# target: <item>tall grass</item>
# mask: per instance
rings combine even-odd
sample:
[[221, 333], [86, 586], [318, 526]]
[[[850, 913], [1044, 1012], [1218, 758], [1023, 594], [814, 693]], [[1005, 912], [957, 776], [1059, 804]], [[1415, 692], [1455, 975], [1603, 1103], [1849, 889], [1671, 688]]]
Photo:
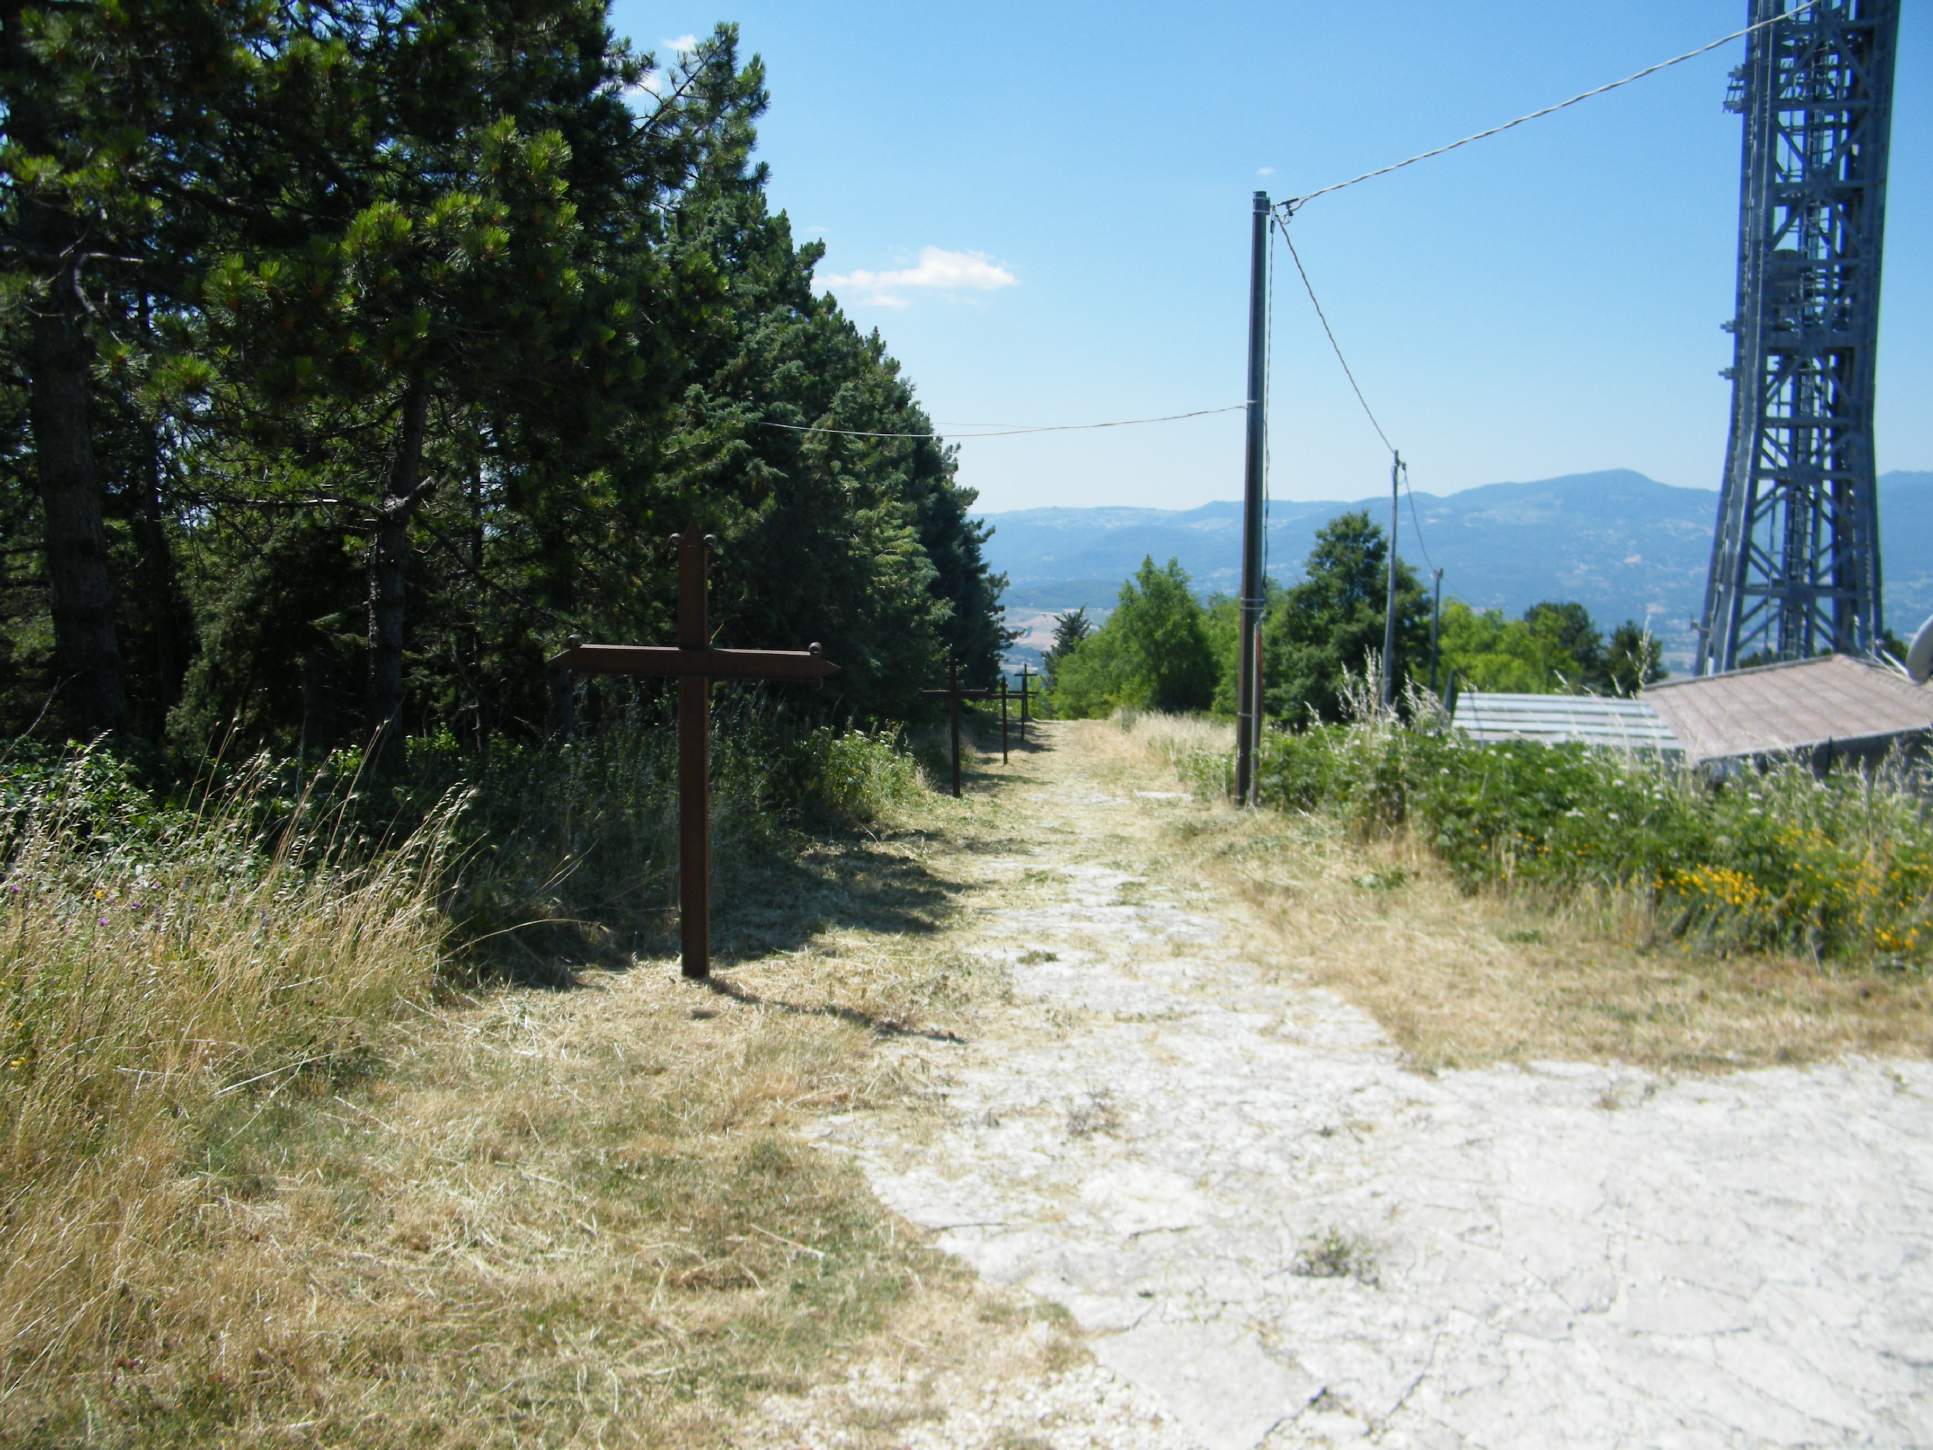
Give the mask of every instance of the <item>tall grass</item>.
[[[304, 782], [286, 764], [263, 759], [224, 769], [173, 804], [142, 788], [129, 768], [104, 751], [0, 753], [0, 1440], [31, 1400], [62, 1423], [115, 1368], [184, 1354], [220, 1365], [228, 1342], [280, 1343], [258, 1320], [287, 1297], [238, 1260], [221, 1288], [184, 1276], [183, 1265], [208, 1262], [236, 1230], [236, 1207], [216, 1181], [229, 1141], [260, 1138], [262, 1126], [324, 1111], [347, 1080], [377, 1068], [391, 1020], [509, 944], [534, 964], [593, 940], [629, 951], [646, 930], [670, 934], [676, 816], [673, 733], [634, 722], [563, 746], [500, 749], [482, 766], [437, 739], [413, 742], [403, 778], [374, 785], [346, 752]], [[728, 722], [713, 745], [714, 810], [721, 871], [755, 848], [784, 849], [794, 826], [869, 820], [918, 790], [917, 770], [889, 735], [785, 728], [767, 717]], [[242, 1299], [260, 1309], [244, 1334]]]
[[[678, 802], [676, 736], [669, 720], [638, 718], [565, 743], [500, 748], [482, 765], [464, 759], [447, 738], [412, 742], [412, 777], [419, 795], [467, 784], [471, 794], [449, 870], [447, 904], [459, 950], [474, 964], [546, 969], [547, 962], [663, 946], [675, 926]], [[726, 878], [762, 855], [783, 854], [799, 830], [836, 831], [869, 823], [913, 800], [920, 790], [919, 771], [896, 733], [796, 725], [782, 714], [746, 708], [715, 722], [711, 748], [711, 814], [714, 869]]]
[[299, 808], [268, 846], [259, 829], [271, 772], [258, 764], [182, 811], [157, 807], [108, 758], [84, 754], [34, 769], [12, 761], [0, 799], [0, 1357], [8, 1387], [77, 1370], [111, 1345], [126, 1355], [182, 1330], [169, 1311], [172, 1259], [196, 1234], [193, 1185], [181, 1175], [203, 1123], [221, 1098], [243, 1093], [265, 1098], [353, 1072], [373, 1030], [403, 999], [428, 993], [444, 928], [434, 893], [456, 803], [439, 806], [407, 840], [363, 863], [347, 859], [338, 820]]

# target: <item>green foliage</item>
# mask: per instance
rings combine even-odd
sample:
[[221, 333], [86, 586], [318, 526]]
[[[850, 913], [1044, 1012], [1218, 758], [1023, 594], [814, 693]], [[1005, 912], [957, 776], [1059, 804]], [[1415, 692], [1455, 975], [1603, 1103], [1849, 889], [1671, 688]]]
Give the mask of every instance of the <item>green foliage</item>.
[[[5, 161], [15, 184], [0, 190], [0, 341], [20, 363], [0, 376], [0, 530], [42, 546], [0, 558], [0, 730], [90, 734], [105, 725], [194, 754], [233, 726], [251, 746], [318, 759], [392, 721], [419, 737], [447, 727], [470, 755], [556, 728], [563, 686], [543, 666], [567, 636], [662, 641], [674, 618], [668, 534], [693, 522], [720, 537], [711, 617], [721, 644], [822, 644], [842, 671], [812, 702], [815, 722], [905, 717], [949, 653], [976, 679], [992, 676], [1006, 639], [972, 492], [957, 485], [955, 453], [939, 440], [789, 432], [768, 422], [912, 435], [931, 427], [879, 335], [862, 333], [811, 281], [822, 248], [795, 243], [752, 158], [766, 75], [728, 25], [663, 67], [656, 96], [638, 85], [651, 61], [613, 38], [606, 0], [485, 0], [285, 6], [170, 2], [4, 10]], [[76, 706], [76, 621], [45, 602], [71, 558], [98, 559], [112, 617], [95, 620], [98, 671], [126, 684], [126, 720]], [[57, 362], [83, 402], [68, 419], [97, 466], [69, 473], [63, 512], [43, 508], [44, 452], [25, 408], [25, 381]], [[107, 550], [58, 549], [47, 520], [93, 510]], [[75, 302], [58, 357], [29, 323], [44, 297]]]
[[1454, 670], [1466, 689], [1522, 693], [1561, 692], [1578, 688], [1584, 681], [1584, 668], [1567, 647], [1563, 617], [1541, 605], [1523, 620], [1508, 620], [1497, 610], [1476, 611], [1459, 601], [1451, 601], [1443, 607], [1439, 643], [1443, 668]]
[[[1385, 639], [1388, 539], [1363, 511], [1339, 515], [1318, 533], [1302, 581], [1274, 598], [1262, 623], [1264, 705], [1268, 718], [1299, 729], [1312, 722], [1342, 719], [1345, 684], [1350, 676], [1362, 674], [1367, 658], [1381, 653]], [[1399, 698], [1404, 681], [1427, 666], [1429, 602], [1413, 571], [1399, 561], [1397, 571], [1397, 639], [1396, 682]]]
[[1443, 607], [1439, 644], [1443, 667], [1455, 671], [1465, 687], [1478, 690], [1523, 693], [1588, 693], [1631, 697], [1645, 684], [1663, 677], [1659, 647], [1642, 626], [1629, 620], [1617, 627], [1607, 647], [1585, 607], [1575, 602], [1541, 602], [1527, 610], [1521, 620], [1508, 620], [1497, 610], [1478, 611], [1454, 599]]
[[1414, 831], [1430, 844], [1464, 886], [1529, 885], [1565, 893], [1589, 888], [1635, 891], [1652, 904], [1664, 926], [1726, 948], [1781, 948], [1923, 969], [1933, 962], [1933, 828], [1911, 791], [1841, 771], [1821, 781], [1797, 764], [1714, 784], [1665, 764], [1572, 745], [1473, 744], [1454, 734], [1371, 726], [1326, 726], [1300, 735], [1270, 733], [1257, 766], [1261, 799], [1281, 809], [1335, 812], [1365, 832]]
[[1635, 697], [1643, 686], [1664, 678], [1660, 646], [1647, 627], [1635, 621], [1625, 621], [1614, 630], [1607, 652], [1606, 671], [1610, 692], [1623, 697]]
[[1213, 697], [1217, 668], [1209, 648], [1203, 610], [1190, 589], [1187, 576], [1175, 560], [1158, 569], [1148, 557], [1134, 578], [1122, 586], [1116, 609], [1098, 630], [1059, 660], [1051, 700], [1056, 713], [1065, 718], [1099, 717], [1118, 709], [1197, 710], [1207, 708]]
[[1087, 615], [1085, 606], [1055, 616], [1055, 641], [1043, 656], [1041, 677], [1044, 686], [1051, 694], [1055, 674], [1061, 661], [1093, 633], [1093, 624]]

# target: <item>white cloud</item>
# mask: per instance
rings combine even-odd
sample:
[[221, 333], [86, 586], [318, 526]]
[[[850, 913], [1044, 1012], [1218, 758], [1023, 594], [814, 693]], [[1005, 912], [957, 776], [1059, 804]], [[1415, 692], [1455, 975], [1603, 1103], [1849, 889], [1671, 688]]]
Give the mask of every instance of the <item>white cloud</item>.
[[1272, 176], [1276, 173], [1276, 168], [1272, 166], [1265, 166], [1257, 169], [1257, 175], [1261, 177], [1267, 177]]
[[662, 40], [660, 44], [662, 49], [676, 55], [688, 55], [698, 48], [698, 40], [695, 34], [688, 33], [678, 37]]
[[996, 291], [1019, 283], [1013, 272], [991, 260], [986, 253], [954, 251], [929, 245], [920, 249], [915, 266], [888, 271], [856, 270], [849, 273], [827, 275], [818, 279], [823, 287], [857, 294], [855, 299], [880, 306], [902, 308], [910, 301], [902, 294], [910, 290], [927, 290], [945, 293]]
[[656, 110], [662, 93], [663, 75], [661, 71], [652, 70], [644, 73], [637, 82], [624, 88], [619, 94], [634, 113], [644, 117]]

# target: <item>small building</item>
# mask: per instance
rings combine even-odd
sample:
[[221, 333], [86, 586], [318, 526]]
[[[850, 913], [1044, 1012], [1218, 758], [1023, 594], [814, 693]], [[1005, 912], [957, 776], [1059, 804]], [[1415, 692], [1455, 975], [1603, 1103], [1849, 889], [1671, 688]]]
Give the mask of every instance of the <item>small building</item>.
[[1694, 764], [1766, 760], [1783, 755], [1809, 758], [1822, 767], [1836, 760], [1877, 761], [1897, 750], [1924, 751], [1933, 740], [1933, 689], [1881, 664], [1846, 655], [1831, 655], [1649, 685], [1641, 696], [1681, 744], [1687, 760]]
[[1479, 742], [1489, 743], [1513, 740], [1531, 740], [1549, 744], [1572, 742], [1675, 756], [1683, 753], [1676, 736], [1646, 701], [1583, 695], [1468, 692], [1456, 696], [1453, 719], [1455, 727]]
[[1895, 669], [1847, 655], [1831, 655], [1649, 685], [1639, 699], [1471, 692], [1457, 696], [1452, 724], [1478, 742], [1525, 739], [1551, 743], [1575, 742], [1667, 756], [1697, 766], [1719, 766], [1789, 757], [1808, 759], [1820, 769], [1836, 761], [1879, 761], [1897, 750], [1925, 755], [1933, 745], [1933, 685], [1917, 684]]

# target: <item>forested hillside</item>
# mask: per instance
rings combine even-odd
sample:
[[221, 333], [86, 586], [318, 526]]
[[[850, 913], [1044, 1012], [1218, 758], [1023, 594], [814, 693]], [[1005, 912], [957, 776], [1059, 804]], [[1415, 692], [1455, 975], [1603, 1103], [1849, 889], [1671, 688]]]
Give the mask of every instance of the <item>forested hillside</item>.
[[729, 28], [664, 65], [613, 37], [604, 0], [497, 0], [455, 7], [349, 0], [144, 3], [37, 8], [0, 2], [0, 90], [6, 95], [0, 377], [0, 734], [89, 735], [104, 731], [195, 750], [237, 721], [249, 741], [305, 750], [447, 729], [467, 748], [554, 727], [566, 688], [543, 665], [569, 635], [656, 643], [671, 634], [671, 533], [693, 520], [719, 537], [711, 616], [719, 643], [795, 647], [818, 639], [843, 671], [814, 707], [844, 718], [903, 714], [950, 650], [975, 677], [991, 673], [1002, 640], [997, 594], [950, 450], [937, 440], [837, 437], [808, 427], [920, 434], [928, 420], [878, 334], [864, 335], [810, 284], [821, 251], [769, 210], [754, 143], [767, 77]]

